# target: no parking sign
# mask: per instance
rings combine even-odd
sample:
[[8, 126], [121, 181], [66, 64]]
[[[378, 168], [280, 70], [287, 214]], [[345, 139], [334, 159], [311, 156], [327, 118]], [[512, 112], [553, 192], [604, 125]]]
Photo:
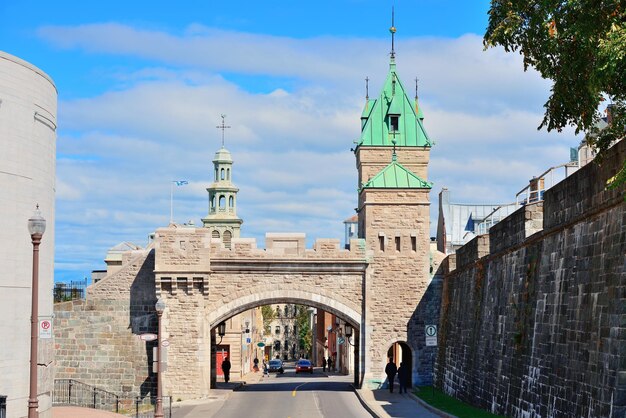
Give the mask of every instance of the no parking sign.
[[44, 339], [51, 339], [52, 337], [52, 321], [48, 319], [44, 319], [39, 321], [39, 338]]

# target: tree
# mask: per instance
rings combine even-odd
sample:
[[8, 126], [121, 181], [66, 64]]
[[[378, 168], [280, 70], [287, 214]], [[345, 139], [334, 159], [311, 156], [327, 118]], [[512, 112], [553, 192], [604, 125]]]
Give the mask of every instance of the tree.
[[[555, 129], [559, 131], [567, 126], [574, 126], [577, 132], [586, 132], [585, 140], [599, 151], [599, 160], [615, 140], [623, 138], [626, 126], [626, 1], [619, 0], [492, 0], [489, 16], [489, 23], [484, 38], [485, 47], [502, 46], [508, 52], [518, 51], [523, 56], [524, 68], [533, 67], [545, 78], [553, 81], [550, 97], [545, 104], [545, 115], [538, 129], [546, 127], [548, 131]], [[607, 97], [612, 103], [612, 123], [604, 129], [598, 129], [598, 123], [602, 115], [599, 110], [600, 104]], [[621, 170], [608, 186], [615, 187], [626, 182], [626, 160]]]
[[269, 305], [265, 305], [261, 307], [262, 318], [263, 316], [264, 335], [269, 335], [271, 332], [271, 323], [276, 317], [276, 311]]
[[307, 307], [302, 305], [295, 305], [296, 321], [296, 327], [298, 335], [298, 341], [300, 349], [302, 349], [304, 353], [310, 354], [312, 346], [312, 331], [309, 323], [310, 319], [309, 313]]

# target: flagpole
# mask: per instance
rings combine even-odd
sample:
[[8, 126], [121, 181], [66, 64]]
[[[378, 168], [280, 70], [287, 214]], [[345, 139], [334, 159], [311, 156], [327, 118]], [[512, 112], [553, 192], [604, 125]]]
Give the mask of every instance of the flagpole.
[[173, 189], [174, 181], [171, 181], [170, 200], [170, 226], [173, 222]]

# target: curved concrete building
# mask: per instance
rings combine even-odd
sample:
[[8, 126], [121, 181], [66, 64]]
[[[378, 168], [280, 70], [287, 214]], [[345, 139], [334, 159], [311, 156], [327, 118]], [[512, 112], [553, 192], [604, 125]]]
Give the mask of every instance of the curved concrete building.
[[[40, 248], [39, 293], [39, 320], [51, 318], [53, 311], [52, 291], [55, 225], [55, 174], [57, 91], [51, 78], [34, 66], [14, 56], [0, 51], [0, 230], [2, 234], [0, 241], [0, 350], [0, 397], [6, 397], [6, 418], [25, 417], [28, 413], [32, 260], [32, 245], [26, 221], [32, 216], [37, 203], [47, 223]], [[41, 417], [51, 417], [51, 398], [53, 386], [53, 339], [39, 338], [38, 377], [39, 411]]]

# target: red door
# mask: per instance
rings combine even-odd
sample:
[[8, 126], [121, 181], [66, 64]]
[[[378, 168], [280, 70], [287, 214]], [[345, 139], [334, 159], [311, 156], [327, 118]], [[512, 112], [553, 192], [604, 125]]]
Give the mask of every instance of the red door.
[[216, 358], [216, 368], [217, 372], [216, 373], [217, 377], [224, 377], [224, 374], [221, 366], [224, 359], [229, 356], [229, 345], [218, 345], [217, 347]]

